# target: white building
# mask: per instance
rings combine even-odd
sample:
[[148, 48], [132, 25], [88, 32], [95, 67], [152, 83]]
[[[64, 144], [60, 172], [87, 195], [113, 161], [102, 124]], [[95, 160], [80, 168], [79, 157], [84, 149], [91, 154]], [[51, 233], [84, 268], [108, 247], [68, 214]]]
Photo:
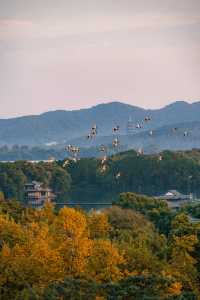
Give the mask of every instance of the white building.
[[169, 208], [177, 210], [181, 208], [183, 206], [189, 203], [189, 202], [193, 200], [193, 198], [192, 194], [188, 195], [181, 194], [181, 193], [175, 190], [170, 190], [165, 194], [157, 197], [155, 198], [161, 199], [167, 201]]

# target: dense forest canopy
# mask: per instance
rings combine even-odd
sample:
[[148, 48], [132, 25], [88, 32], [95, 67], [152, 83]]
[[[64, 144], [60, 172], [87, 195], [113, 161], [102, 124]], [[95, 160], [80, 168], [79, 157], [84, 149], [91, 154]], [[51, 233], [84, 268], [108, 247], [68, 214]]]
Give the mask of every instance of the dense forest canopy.
[[[192, 223], [190, 215], [199, 218], [199, 204], [187, 206], [178, 212], [170, 210], [165, 201], [149, 196], [162, 193], [174, 188], [185, 193], [193, 192], [198, 194], [200, 183], [200, 153], [195, 151], [173, 153], [168, 151], [162, 152], [162, 160], [156, 155], [138, 155], [133, 150], [111, 156], [106, 163], [107, 168], [102, 172], [101, 159], [86, 158], [76, 161], [66, 161], [31, 163], [23, 160], [13, 163], [0, 163], [0, 300], [89, 300], [184, 300], [200, 300], [200, 222]], [[24, 184], [33, 180], [43, 182], [45, 186], [51, 187], [57, 196], [56, 201], [59, 205], [47, 203], [43, 209], [37, 210], [26, 206], [24, 202]], [[70, 208], [71, 203], [79, 204], [91, 202], [88, 208], [95, 207], [95, 202], [108, 203], [110, 207], [99, 211]]]
[[[116, 205], [99, 212], [93, 211], [87, 213], [81, 210], [65, 207], [57, 211], [50, 203], [40, 210], [24, 208], [14, 200], [5, 200], [1, 192], [0, 197], [0, 299], [5, 300], [101, 300], [114, 299], [112, 300], [198, 300], [200, 296], [200, 257], [199, 253], [200, 245], [200, 223], [192, 224], [184, 213], [172, 213], [162, 201], [149, 198], [131, 193], [122, 194]], [[168, 219], [164, 231], [160, 224], [164, 212]]]
[[[166, 151], [162, 153], [162, 161], [159, 160], [159, 155], [140, 155], [139, 157], [135, 151], [130, 151], [117, 154], [109, 157], [106, 163], [107, 169], [102, 173], [100, 158], [82, 158], [76, 162], [70, 161], [68, 165], [62, 161], [58, 161], [51, 163], [40, 162], [35, 164], [25, 161], [18, 161], [14, 163], [0, 163], [0, 190], [3, 191], [7, 198], [16, 198], [23, 202], [23, 187], [25, 183], [34, 180], [42, 182], [46, 185], [51, 187], [57, 195], [57, 202], [84, 203], [103, 203], [115, 201], [118, 194], [124, 192], [134, 192], [153, 196], [157, 196], [164, 193], [170, 189], [176, 189], [181, 192], [186, 194], [193, 193], [198, 197], [200, 193], [200, 152], [195, 150], [186, 152], [174, 152]], [[120, 174], [119, 178], [116, 174]]]

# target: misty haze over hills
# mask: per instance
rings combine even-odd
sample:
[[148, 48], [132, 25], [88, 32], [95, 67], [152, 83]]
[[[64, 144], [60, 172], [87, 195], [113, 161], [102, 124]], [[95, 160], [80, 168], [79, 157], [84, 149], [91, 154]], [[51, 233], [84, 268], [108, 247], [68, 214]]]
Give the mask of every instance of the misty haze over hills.
[[[21, 145], [36, 146], [43, 147], [47, 145], [61, 147], [67, 143], [74, 143], [79, 146], [86, 147], [94, 147], [102, 143], [107, 144], [111, 143], [113, 138], [112, 129], [115, 125], [120, 125], [120, 139], [121, 145], [125, 145], [129, 148], [133, 147], [144, 147], [148, 149], [155, 149], [159, 150], [166, 149], [188, 149], [198, 147], [200, 148], [200, 102], [190, 104], [183, 101], [177, 101], [163, 108], [154, 110], [146, 109], [117, 102], [112, 102], [108, 104], [101, 104], [88, 109], [84, 109], [73, 111], [55, 111], [49, 112], [36, 116], [28, 116], [16, 118], [0, 120], [0, 145], [6, 145], [11, 146], [15, 144]], [[142, 129], [136, 129], [134, 135], [127, 135], [127, 123], [130, 117], [135, 124], [142, 121], [147, 116], [151, 116], [152, 120], [146, 124]], [[93, 141], [87, 141], [86, 137], [94, 123], [98, 125], [98, 135]], [[172, 134], [172, 127], [178, 127], [176, 134]], [[149, 136], [149, 130], [153, 130], [153, 136]], [[188, 136], [184, 138], [184, 131], [188, 131]]]

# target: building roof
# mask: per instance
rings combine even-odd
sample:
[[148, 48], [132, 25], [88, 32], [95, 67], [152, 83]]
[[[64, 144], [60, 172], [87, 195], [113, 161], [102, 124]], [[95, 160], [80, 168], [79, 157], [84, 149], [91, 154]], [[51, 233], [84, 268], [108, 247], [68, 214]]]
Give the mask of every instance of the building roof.
[[163, 195], [162, 195], [158, 197], [156, 198], [158, 198], [170, 201], [171, 199], [171, 201], [176, 200], [185, 200], [190, 199], [190, 195], [186, 195], [182, 194], [176, 190], [169, 190], [168, 192]]
[[43, 185], [43, 183], [36, 181], [31, 181], [33, 182], [26, 183], [25, 186], [34, 185]]
[[182, 196], [182, 194], [176, 190], [170, 190], [164, 195], [167, 196], [174, 196], [178, 197]]
[[39, 192], [37, 191], [43, 192], [41, 191], [46, 192], [52, 192], [52, 189], [51, 189], [47, 187], [43, 187], [43, 183], [37, 182], [38, 181], [33, 181], [30, 183], [25, 184], [25, 190], [28, 192]]

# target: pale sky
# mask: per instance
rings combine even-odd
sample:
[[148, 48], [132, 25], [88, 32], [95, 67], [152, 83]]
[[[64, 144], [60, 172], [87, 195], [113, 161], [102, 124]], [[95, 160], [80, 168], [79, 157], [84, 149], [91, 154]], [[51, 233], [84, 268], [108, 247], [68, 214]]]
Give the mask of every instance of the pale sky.
[[200, 0], [69, 0], [0, 0], [0, 118], [29, 114], [35, 114], [50, 110], [63, 109], [76, 109], [93, 106], [103, 102], [120, 101], [147, 108], [158, 108], [177, 100], [185, 100], [189, 102], [200, 101]]

